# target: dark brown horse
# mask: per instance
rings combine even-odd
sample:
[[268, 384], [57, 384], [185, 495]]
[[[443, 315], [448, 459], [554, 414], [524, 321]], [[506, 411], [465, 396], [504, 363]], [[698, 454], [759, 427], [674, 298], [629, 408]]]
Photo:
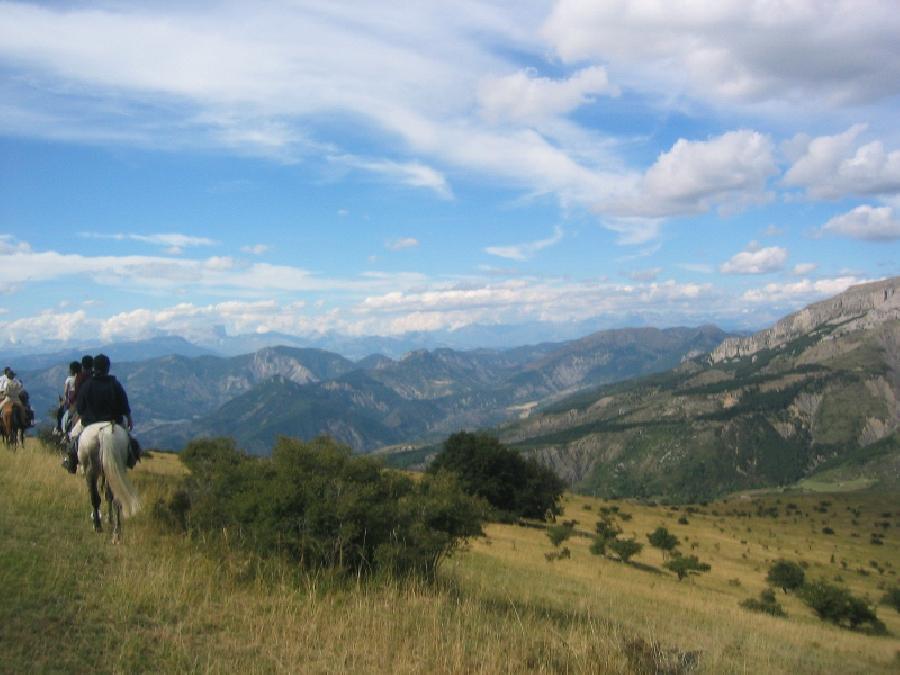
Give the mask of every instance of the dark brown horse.
[[24, 446], [25, 432], [25, 427], [22, 420], [22, 415], [17, 413], [12, 402], [7, 400], [0, 409], [0, 432], [7, 447], [14, 451], [17, 446]]

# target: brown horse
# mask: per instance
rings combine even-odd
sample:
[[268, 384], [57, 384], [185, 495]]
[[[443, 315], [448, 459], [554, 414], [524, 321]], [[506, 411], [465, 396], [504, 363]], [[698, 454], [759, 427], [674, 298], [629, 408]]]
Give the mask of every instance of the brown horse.
[[22, 416], [16, 413], [15, 407], [11, 401], [7, 400], [0, 409], [0, 432], [7, 447], [14, 451], [18, 445], [24, 446], [25, 432], [25, 427], [22, 422]]

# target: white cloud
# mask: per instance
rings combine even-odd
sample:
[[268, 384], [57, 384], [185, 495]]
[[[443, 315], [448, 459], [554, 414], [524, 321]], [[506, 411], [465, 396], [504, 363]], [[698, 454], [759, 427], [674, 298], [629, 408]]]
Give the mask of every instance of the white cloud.
[[345, 165], [379, 174], [405, 185], [430, 189], [443, 199], [453, 199], [452, 189], [443, 174], [431, 167], [416, 161], [406, 162], [397, 162], [389, 160], [371, 160], [346, 155], [331, 157], [332, 160]]
[[36, 340], [69, 340], [80, 335], [87, 322], [87, 316], [84, 310], [80, 310], [73, 312], [57, 312], [47, 311], [31, 317], [26, 317], [6, 322], [0, 323], [0, 340], [14, 344], [27, 344]]
[[747, 250], [734, 255], [731, 259], [720, 266], [720, 272], [727, 274], [762, 274], [774, 272], [782, 269], [787, 259], [788, 251], [780, 247], [772, 247], [760, 248], [752, 242]]
[[86, 232], [78, 232], [79, 237], [91, 239], [104, 239], [120, 241], [135, 241], [165, 247], [165, 252], [171, 255], [180, 255], [185, 248], [192, 247], [215, 246], [218, 242], [210, 238], [187, 235], [176, 233], [166, 233], [146, 235], [142, 234], [137, 234]]
[[8, 255], [16, 253], [27, 253], [31, 251], [30, 246], [28, 243], [17, 240], [13, 235], [3, 234], [0, 237], [0, 255]]
[[780, 303], [785, 301], [802, 302], [811, 302], [815, 300], [841, 293], [853, 285], [864, 283], [870, 280], [853, 276], [844, 276], [835, 278], [814, 281], [806, 280], [788, 283], [770, 283], [761, 288], [748, 290], [742, 296], [742, 300], [754, 303]]
[[402, 238], [398, 238], [387, 242], [385, 246], [390, 250], [394, 250], [394, 251], [417, 247], [421, 244], [416, 238], [410, 237], [404, 237]]
[[821, 232], [827, 234], [833, 234], [858, 239], [873, 241], [894, 241], [900, 239], [900, 220], [895, 218], [893, 208], [889, 207], [874, 207], [866, 205], [862, 205], [846, 213], [833, 217], [821, 227]]
[[531, 258], [540, 251], [544, 249], [555, 245], [563, 239], [564, 233], [561, 227], [557, 226], [554, 229], [554, 233], [551, 237], [536, 241], [506, 246], [491, 246], [484, 249], [485, 252], [491, 255], [520, 261], [524, 261]]
[[631, 195], [618, 199], [614, 198], [609, 206], [600, 206], [616, 214], [649, 218], [682, 215], [704, 212], [715, 206], [724, 211], [732, 211], [751, 203], [759, 203], [770, 198], [765, 191], [767, 179], [776, 172], [772, 142], [767, 136], [751, 130], [737, 130], [703, 141], [678, 140], [668, 152], [662, 154], [641, 178]]
[[859, 146], [856, 139], [866, 130], [866, 125], [858, 124], [837, 135], [817, 137], [813, 139], [800, 135], [785, 145], [788, 154], [794, 156], [795, 161], [783, 178], [786, 185], [804, 187], [808, 196], [818, 199], [837, 199], [850, 195], [884, 195], [900, 193], [900, 150], [887, 152], [879, 140]]
[[605, 63], [612, 73], [628, 75], [629, 80], [657, 90], [686, 90], [696, 97], [714, 102], [783, 100], [810, 106], [888, 99], [900, 93], [900, 22], [895, 1], [889, 0], [815, 2], [806, 0], [773, 3], [766, 0], [718, 0], [714, 2], [655, 2], [559, 0], [543, 28], [544, 36], [567, 63], [595, 59]]
[[117, 286], [128, 285], [133, 288], [168, 292], [188, 289], [205, 291], [258, 293], [324, 291], [343, 293], [369, 292], [372, 288], [405, 287], [420, 283], [424, 277], [415, 273], [401, 273], [361, 278], [328, 278], [294, 266], [239, 262], [227, 256], [215, 256], [203, 259], [157, 256], [87, 256], [75, 254], [63, 254], [53, 251], [33, 251], [29, 249], [3, 254], [0, 263], [0, 288], [7, 284], [27, 285], [31, 283], [82, 277], [95, 284]]
[[499, 77], [485, 77], [478, 86], [478, 96], [482, 114], [487, 120], [493, 123], [510, 121], [515, 123], [540, 124], [551, 118], [565, 114], [592, 100], [594, 95], [618, 95], [618, 89], [610, 85], [606, 70], [600, 66], [591, 66], [578, 71], [567, 79], [557, 80], [537, 76], [535, 69], [523, 69], [511, 75]]
[[250, 245], [241, 247], [241, 251], [248, 254], [255, 255], [259, 256], [264, 254], [269, 251], [271, 247], [269, 245], [261, 244], [254, 245]]
[[818, 265], [814, 263], [798, 263], [793, 268], [793, 274], [799, 276], [803, 276], [809, 274], [817, 269]]

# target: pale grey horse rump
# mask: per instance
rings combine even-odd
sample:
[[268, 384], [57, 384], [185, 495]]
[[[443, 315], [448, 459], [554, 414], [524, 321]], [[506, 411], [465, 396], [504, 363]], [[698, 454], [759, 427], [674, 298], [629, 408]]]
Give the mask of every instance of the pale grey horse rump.
[[101, 498], [98, 486], [99, 478], [103, 478], [109, 511], [109, 520], [113, 527], [113, 540], [118, 541], [121, 536], [121, 520], [135, 514], [140, 509], [140, 503], [137, 493], [126, 475], [130, 439], [127, 430], [120, 425], [108, 422], [100, 422], [86, 427], [78, 438], [78, 459], [85, 476], [92, 503], [92, 520], [96, 531], [102, 531], [100, 511]]

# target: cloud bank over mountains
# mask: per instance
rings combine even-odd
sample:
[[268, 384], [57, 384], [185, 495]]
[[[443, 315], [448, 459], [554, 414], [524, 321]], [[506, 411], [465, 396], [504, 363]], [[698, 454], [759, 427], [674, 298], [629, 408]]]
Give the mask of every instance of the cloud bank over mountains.
[[[723, 0], [715, 3], [563, 0], [535, 3], [433, 2], [387, 5], [300, 1], [249, 6], [238, 3], [96, 5], [0, 2], [0, 65], [8, 75], [0, 85], [0, 138], [16, 151], [3, 171], [7, 207], [0, 215], [0, 291], [9, 301], [0, 316], [0, 343], [97, 335], [107, 339], [202, 331], [379, 334], [534, 321], [568, 322], [592, 318], [690, 323], [716, 319], [755, 328], [781, 312], [863, 281], [897, 274], [900, 252], [900, 128], [895, 117], [900, 91], [900, 13], [893, 2]], [[126, 202], [151, 185], [108, 195], [102, 186], [72, 202], [90, 223], [76, 229], [62, 206], [50, 222], [11, 185], [15, 175], [45, 176], [30, 164], [35, 157], [60, 166], [72, 160], [73, 148], [88, 148], [123, 174], [159, 156], [185, 159], [178, 190], [159, 189], [173, 209], [123, 218], [124, 209], [103, 211], [104, 200]], [[331, 222], [318, 204], [290, 202], [300, 184], [328, 191], [348, 186]], [[217, 207], [236, 193], [258, 206], [239, 226]], [[230, 162], [213, 190], [202, 163]], [[353, 220], [359, 236], [334, 223]], [[41, 187], [53, 192], [53, 175]]]

